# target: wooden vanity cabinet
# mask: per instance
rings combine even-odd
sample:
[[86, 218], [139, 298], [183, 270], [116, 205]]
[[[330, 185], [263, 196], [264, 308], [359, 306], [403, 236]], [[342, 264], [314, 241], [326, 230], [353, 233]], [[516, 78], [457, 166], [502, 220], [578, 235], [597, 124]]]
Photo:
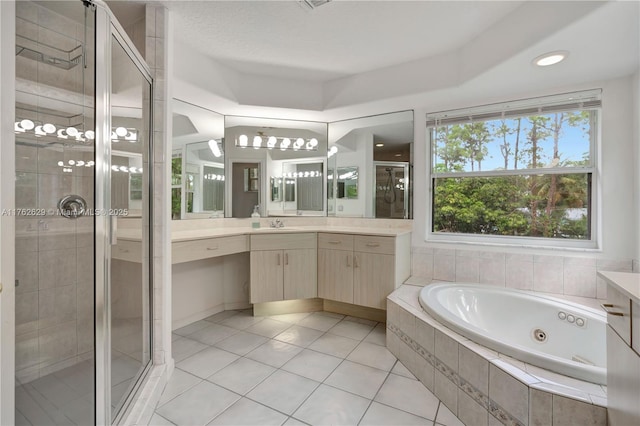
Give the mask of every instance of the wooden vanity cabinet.
[[318, 295], [323, 298], [363, 306], [386, 310], [386, 297], [410, 275], [409, 253], [410, 249], [410, 234], [395, 236], [381, 236], [320, 233], [318, 237]]
[[640, 425], [640, 420], [640, 331], [637, 326], [640, 318], [640, 300], [620, 290], [621, 286], [637, 293], [640, 288], [640, 275], [636, 274], [619, 272], [600, 272], [599, 274], [607, 284], [607, 302], [604, 306], [607, 311], [606, 341], [607, 345], [607, 405], [608, 425], [615, 426]]
[[354, 241], [354, 236], [347, 234], [338, 234], [320, 233], [318, 236], [318, 297], [353, 304], [354, 302], [354, 274], [353, 269], [354, 255], [353, 251]]
[[269, 235], [251, 235], [250, 265], [250, 303], [259, 303], [284, 300], [312, 298], [317, 297], [317, 280], [315, 272], [317, 268], [317, 238], [315, 233], [284, 233]]

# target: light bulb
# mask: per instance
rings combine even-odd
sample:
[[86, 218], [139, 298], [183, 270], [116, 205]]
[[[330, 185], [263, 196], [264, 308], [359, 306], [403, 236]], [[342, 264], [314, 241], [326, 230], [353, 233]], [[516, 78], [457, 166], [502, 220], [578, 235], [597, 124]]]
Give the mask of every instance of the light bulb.
[[47, 134], [51, 134], [55, 132], [56, 131], [56, 127], [52, 124], [51, 123], [47, 123], [42, 126], [42, 130]]
[[243, 134], [239, 136], [239, 145], [242, 147], [246, 147], [248, 144], [248, 137], [245, 135]]
[[119, 170], [124, 172], [128, 172], [128, 168], [125, 166], [121, 166], [120, 165]]
[[23, 129], [27, 130], [31, 130], [34, 129], [35, 125], [33, 121], [28, 119], [24, 119], [20, 121], [20, 125]]
[[85, 132], [85, 137], [89, 140], [91, 140], [95, 139], [95, 135], [94, 131], [90, 130], [89, 130]]
[[257, 149], [261, 147], [262, 142], [262, 138], [259, 136], [255, 136], [253, 139], [253, 145], [254, 149]]
[[312, 147], [316, 147], [318, 144], [318, 140], [315, 138], [311, 138], [313, 139], [310, 139], [309, 143]]
[[272, 136], [270, 136], [267, 141], [267, 146], [270, 150], [271, 149], [276, 145], [277, 141], [276, 137]]
[[80, 160], [76, 162], [76, 164], [79, 168], [80, 167], [85, 165], [85, 162], [81, 160]]
[[64, 166], [64, 162], [62, 161], [58, 161], [58, 166], [62, 167]]
[[294, 147], [301, 148], [304, 144], [304, 139], [300, 138], [297, 138], [295, 143], [294, 146]]
[[67, 127], [66, 131], [67, 135], [71, 136], [72, 137], [76, 137], [78, 134], [78, 130], [74, 127], [70, 127], [72, 126], [68, 127]]
[[72, 166], [75, 165], [75, 161], [73, 160], [68, 160], [68, 164]]
[[114, 165], [111, 166], [113, 167], [111, 167], [113, 171], [119, 171], [119, 170], [118, 166]]
[[281, 146], [288, 148], [291, 144], [291, 140], [288, 138], [284, 138], [281, 143]]
[[120, 137], [123, 137], [127, 135], [128, 134], [128, 130], [124, 127], [117, 127], [115, 130], [115, 134]]

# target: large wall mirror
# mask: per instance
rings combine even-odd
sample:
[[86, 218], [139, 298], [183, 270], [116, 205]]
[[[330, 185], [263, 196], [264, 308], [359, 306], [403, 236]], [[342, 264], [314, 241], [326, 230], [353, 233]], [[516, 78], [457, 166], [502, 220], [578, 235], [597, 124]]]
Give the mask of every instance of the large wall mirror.
[[215, 112], [179, 100], [173, 99], [173, 147], [172, 170], [172, 215], [173, 219], [190, 218], [224, 217], [225, 189], [224, 116]]
[[225, 116], [198, 106], [173, 99], [172, 214], [174, 219], [222, 217], [248, 218], [257, 206], [260, 216], [331, 216], [409, 219], [413, 217], [412, 204], [413, 111], [404, 111], [345, 120], [331, 123], [235, 116]]
[[327, 123], [302, 121], [233, 116], [225, 116], [225, 149], [226, 190], [225, 217], [249, 217], [257, 205], [261, 216], [326, 216], [326, 199], [325, 189], [327, 162]]
[[413, 111], [397, 112], [333, 122], [328, 124], [328, 172], [327, 181], [328, 215], [333, 216], [408, 219], [412, 218], [412, 164], [414, 125]]

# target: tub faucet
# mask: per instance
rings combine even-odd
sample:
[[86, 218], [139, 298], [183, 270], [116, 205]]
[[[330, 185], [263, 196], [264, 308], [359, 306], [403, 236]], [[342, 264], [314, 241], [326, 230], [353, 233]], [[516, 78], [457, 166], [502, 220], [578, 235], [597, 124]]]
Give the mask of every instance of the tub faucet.
[[282, 228], [284, 227], [284, 223], [279, 219], [275, 219], [277, 220], [271, 222], [270, 225], [270, 227], [275, 228]]

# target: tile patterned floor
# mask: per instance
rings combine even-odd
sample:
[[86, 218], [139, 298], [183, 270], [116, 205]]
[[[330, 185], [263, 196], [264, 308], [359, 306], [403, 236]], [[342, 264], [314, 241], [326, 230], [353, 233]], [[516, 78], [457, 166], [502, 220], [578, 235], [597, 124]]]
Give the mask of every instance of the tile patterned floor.
[[407, 425], [438, 425], [455, 426], [463, 424], [385, 348], [385, 324], [324, 312], [282, 315], [267, 317], [253, 317], [250, 311], [225, 311], [174, 331], [173, 349], [176, 368], [162, 395], [150, 424], [155, 426], [168, 425]]

